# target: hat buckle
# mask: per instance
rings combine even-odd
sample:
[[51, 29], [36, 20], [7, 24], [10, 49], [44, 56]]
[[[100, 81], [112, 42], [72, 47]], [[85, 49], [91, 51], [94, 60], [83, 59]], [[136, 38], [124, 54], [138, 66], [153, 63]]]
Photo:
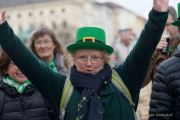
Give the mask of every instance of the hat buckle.
[[83, 37], [83, 42], [89, 41], [94, 42], [95, 42], [95, 37]]

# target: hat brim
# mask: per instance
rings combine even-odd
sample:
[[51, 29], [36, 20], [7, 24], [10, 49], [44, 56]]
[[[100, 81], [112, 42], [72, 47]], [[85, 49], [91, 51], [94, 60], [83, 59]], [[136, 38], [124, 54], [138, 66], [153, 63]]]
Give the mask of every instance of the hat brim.
[[180, 26], [180, 20], [178, 20], [174, 22], [171, 24], [175, 26]]
[[67, 50], [71, 53], [75, 52], [76, 50], [83, 49], [94, 49], [102, 51], [104, 51], [108, 54], [111, 55], [113, 52], [113, 48], [110, 46], [97, 43], [91, 42], [80, 42], [82, 43], [77, 43], [71, 44], [67, 46]]

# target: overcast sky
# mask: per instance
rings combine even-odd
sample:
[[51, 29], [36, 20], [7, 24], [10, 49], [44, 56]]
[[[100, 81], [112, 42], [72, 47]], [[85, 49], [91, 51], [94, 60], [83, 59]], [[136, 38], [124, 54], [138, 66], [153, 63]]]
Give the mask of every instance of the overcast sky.
[[[152, 8], [153, 0], [98, 0], [96, 1], [102, 2], [106, 2], [108, 1], [113, 2], [120, 5], [133, 11], [139, 15], [146, 18], [148, 17], [148, 13], [151, 9]], [[177, 11], [177, 5], [179, 1], [180, 3], [180, 0], [168, 0], [170, 1], [170, 5], [174, 6], [176, 9]]]

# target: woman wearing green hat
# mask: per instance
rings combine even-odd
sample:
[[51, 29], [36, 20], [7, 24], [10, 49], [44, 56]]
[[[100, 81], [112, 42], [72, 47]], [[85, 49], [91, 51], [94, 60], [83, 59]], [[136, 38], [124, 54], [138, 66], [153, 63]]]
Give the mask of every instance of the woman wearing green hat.
[[[149, 15], [149, 19], [136, 45], [127, 58], [123, 65], [118, 66], [117, 68], [113, 69], [107, 64], [110, 56], [113, 51], [112, 47], [106, 45], [106, 39], [104, 30], [96, 27], [83, 27], [78, 29], [75, 43], [67, 46], [67, 50], [70, 52], [74, 64], [71, 69], [68, 77], [55, 72], [39, 60], [20, 42], [11, 29], [5, 19], [5, 12], [1, 13], [0, 20], [0, 34], [1, 36], [0, 43], [2, 47], [16, 64], [24, 73], [39, 90], [43, 96], [47, 98], [48, 101], [52, 106], [56, 112], [57, 120], [60, 112], [60, 118], [67, 120], [133, 120], [135, 119], [133, 107], [136, 109], [140, 89], [146, 73], [150, 59], [158, 43], [164, 28], [168, 14], [168, 0], [154, 0], [153, 9]], [[134, 102], [134, 106], [132, 106]]]

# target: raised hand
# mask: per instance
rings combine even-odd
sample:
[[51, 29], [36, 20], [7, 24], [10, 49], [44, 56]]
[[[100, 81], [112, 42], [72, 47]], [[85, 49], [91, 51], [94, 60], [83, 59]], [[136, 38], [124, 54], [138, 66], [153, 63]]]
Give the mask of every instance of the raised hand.
[[153, 0], [153, 9], [159, 12], [167, 12], [168, 11], [169, 1], [170, 0]]
[[163, 32], [162, 37], [161, 35], [161, 39], [158, 44], [156, 48], [157, 49], [161, 50], [162, 49], [166, 48], [168, 44], [167, 39], [170, 39], [171, 37], [168, 31], [165, 29]]
[[2, 11], [1, 13], [0, 11], [0, 24], [4, 23], [6, 21], [5, 12], [6, 11]]

